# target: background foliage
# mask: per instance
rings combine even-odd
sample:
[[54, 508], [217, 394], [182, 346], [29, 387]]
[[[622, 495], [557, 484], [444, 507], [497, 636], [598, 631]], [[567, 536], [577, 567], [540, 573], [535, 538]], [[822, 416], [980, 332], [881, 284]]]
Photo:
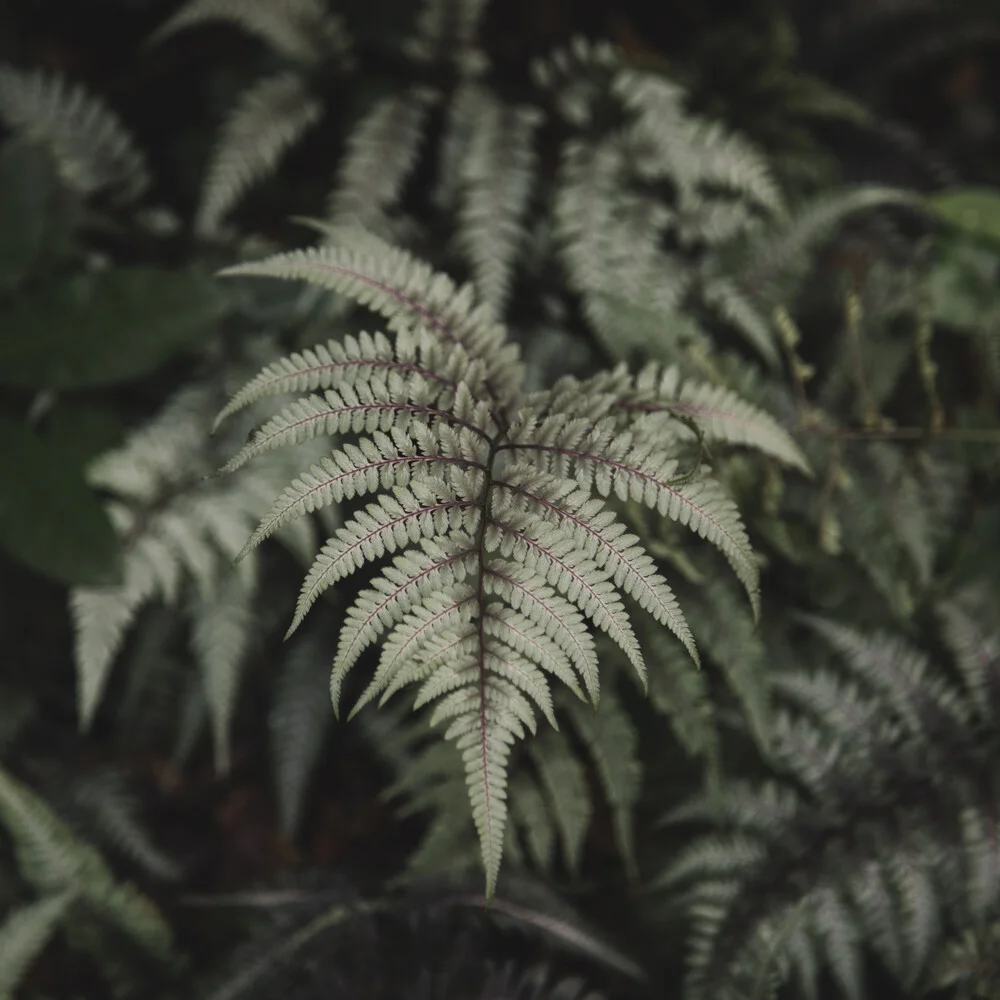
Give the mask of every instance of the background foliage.
[[[656, 997], [1000, 997], [1000, 605], [997, 592], [1000, 359], [999, 9], [988, 0], [669, 2], [310, 0], [250, 5], [222, 0], [34, 0], [0, 7], [0, 907], [0, 996]], [[669, 409], [671, 444], [688, 463], [706, 463], [741, 513], [760, 573], [760, 620], [724, 560], [680, 525], [626, 498], [613, 507], [673, 588], [701, 654], [699, 669], [663, 623], [634, 616], [649, 679], [645, 691], [623, 652], [599, 633], [600, 708], [554, 691], [559, 732], [545, 726], [510, 755], [502, 871], [489, 907], [462, 762], [405, 695], [336, 723], [328, 692], [338, 633], [361, 585], [341, 579], [286, 643], [301, 579], [320, 546], [359, 510], [351, 496], [295, 521], [236, 561], [278, 494], [331, 447], [321, 438], [218, 474], [272, 411], [259, 401], [212, 429], [228, 397], [276, 357], [387, 327], [375, 312], [309, 284], [216, 278], [219, 269], [335, 238], [295, 220], [364, 227], [477, 290], [523, 357], [525, 393], [654, 362]]]

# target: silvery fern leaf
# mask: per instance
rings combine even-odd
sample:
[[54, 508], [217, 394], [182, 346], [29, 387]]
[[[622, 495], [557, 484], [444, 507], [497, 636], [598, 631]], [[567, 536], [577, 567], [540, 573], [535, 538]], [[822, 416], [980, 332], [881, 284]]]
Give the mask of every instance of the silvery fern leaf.
[[417, 18], [416, 31], [407, 41], [406, 50], [408, 55], [419, 62], [430, 62], [444, 57], [465, 58], [471, 65], [459, 67], [468, 71], [478, 69], [474, 47], [482, 14], [489, 0], [422, 0]]
[[144, 156], [136, 147], [132, 137], [115, 113], [99, 98], [90, 94], [80, 84], [71, 84], [61, 77], [37, 70], [23, 71], [8, 65], [0, 65], [0, 123], [49, 149], [60, 176], [67, 187], [85, 197], [103, 191], [121, 202], [130, 202], [140, 197], [147, 187], [149, 178]]
[[[619, 136], [597, 142], [570, 141], [564, 144], [553, 208], [554, 226], [570, 288], [580, 296], [585, 317], [608, 348], [616, 357], [626, 355], [630, 346], [657, 344], [672, 315], [677, 315], [694, 277], [682, 262], [661, 249], [662, 236], [670, 228], [671, 211], [652, 196], [634, 196], [628, 189], [628, 165]], [[629, 321], [622, 325], [623, 314]]]
[[439, 97], [437, 91], [425, 86], [415, 86], [407, 90], [378, 99], [350, 134], [346, 153], [339, 168], [338, 182], [331, 196], [328, 213], [335, 223], [354, 224], [380, 235], [385, 235], [384, 212], [398, 201], [403, 187], [416, 163], [429, 112]]
[[328, 702], [329, 672], [325, 631], [315, 629], [297, 637], [284, 659], [275, 682], [275, 691], [269, 715], [269, 728], [274, 786], [282, 828], [286, 835], [293, 836], [298, 832], [304, 808], [308, 783], [319, 758], [331, 719]]
[[181, 868], [155, 844], [139, 816], [139, 806], [120, 772], [105, 767], [81, 775], [76, 773], [50, 800], [56, 809], [74, 829], [81, 832], [100, 847], [112, 849], [118, 856], [126, 858], [149, 875], [167, 882], [180, 878]]
[[345, 56], [349, 50], [349, 43], [339, 18], [330, 17], [323, 0], [257, 0], [253, 3], [245, 3], [240, 0], [190, 0], [155, 32], [150, 41], [156, 43], [182, 30], [211, 21], [230, 22], [294, 62], [309, 65], [331, 51]]
[[310, 94], [300, 76], [288, 71], [259, 80], [245, 92], [225, 123], [214, 151], [195, 220], [196, 229], [203, 234], [212, 234], [232, 208], [257, 181], [273, 173], [280, 159], [322, 115], [322, 103]]
[[[102, 700], [111, 669], [135, 618], [148, 603], [157, 600], [185, 607], [214, 727], [217, 764], [223, 768], [227, 759], [228, 731], [239, 667], [253, 626], [251, 603], [255, 590], [252, 562], [236, 570], [231, 565], [244, 547], [246, 536], [270, 504], [275, 490], [292, 470], [291, 454], [279, 453], [234, 479], [222, 480], [209, 476], [221, 443], [210, 441], [207, 423], [218, 400], [216, 387], [196, 384], [182, 391], [155, 419], [132, 435], [121, 448], [98, 457], [87, 470], [88, 481], [110, 494], [108, 511], [124, 542], [124, 581], [119, 585], [74, 588], [69, 598], [74, 623], [80, 721], [84, 728], [90, 724]], [[304, 550], [308, 559], [315, 550], [304, 519], [280, 532], [282, 539], [296, 555]], [[286, 534], [288, 529], [307, 528], [306, 538]]]
[[514, 262], [521, 244], [523, 219], [535, 180], [536, 156], [533, 139], [542, 116], [538, 110], [530, 107], [509, 107], [484, 92], [479, 101], [479, 118], [462, 165], [463, 194], [460, 212], [459, 241], [472, 264], [473, 277], [482, 298], [502, 313], [509, 293]]
[[70, 893], [57, 893], [46, 896], [35, 902], [22, 905], [10, 912], [0, 926], [0, 1000], [13, 1000], [16, 988], [34, 961], [47, 945], [63, 918], [72, 899]]
[[[570, 725], [558, 732], [548, 727], [527, 745], [530, 764], [520, 763], [510, 789], [512, 810], [504, 841], [505, 858], [516, 866], [549, 871], [561, 860], [567, 871], [577, 874], [594, 812], [599, 806], [592, 788], [596, 785], [611, 813], [619, 854], [629, 870], [634, 872], [632, 814], [637, 803], [641, 777], [638, 755], [638, 732], [612, 688], [607, 689], [595, 716], [593, 708], [558, 692], [556, 700]], [[475, 829], [462, 807], [466, 783], [461, 760], [441, 741], [429, 741], [420, 720], [390, 709], [388, 721], [361, 716], [372, 745], [397, 774], [389, 793], [400, 801], [403, 815], [426, 814], [430, 824], [407, 866], [411, 877], [431, 876], [445, 864], [454, 869], [475, 864]]]
[[825, 965], [841, 995], [856, 1000], [863, 995], [865, 949], [870, 948], [904, 990], [912, 993], [926, 973], [951, 920], [979, 927], [1000, 901], [996, 837], [997, 801], [996, 732], [975, 712], [985, 685], [1000, 675], [986, 645], [975, 647], [982, 661], [970, 670], [967, 624], [953, 600], [943, 604], [945, 631], [961, 668], [954, 672], [891, 635], [862, 633], [835, 623], [810, 619], [809, 625], [837, 650], [840, 669], [781, 669], [773, 679], [780, 710], [774, 726], [769, 761], [788, 777], [755, 788], [745, 783], [729, 783], [674, 810], [667, 822], [710, 822], [717, 829], [696, 839], [664, 874], [662, 885], [676, 892], [693, 919], [686, 996], [696, 998], [732, 995], [743, 962], [768, 938], [775, 966], [796, 979], [807, 997], [817, 995], [819, 969]]
[[[680, 322], [678, 314], [696, 298], [735, 327], [772, 367], [779, 359], [770, 325], [738, 285], [705, 267], [714, 261], [708, 254], [757, 229], [764, 219], [784, 216], [784, 205], [765, 157], [741, 137], [686, 111], [683, 88], [659, 76], [630, 69], [613, 49], [577, 40], [534, 66], [536, 82], [551, 92], [557, 110], [574, 128], [561, 147], [561, 162], [552, 199], [554, 228], [570, 287], [580, 296], [584, 314], [610, 353], [626, 358], [634, 347], [672, 361], [683, 343], [700, 340], [692, 321]], [[621, 317], [628, 314], [635, 339], [622, 336]], [[619, 105], [619, 115], [606, 114], [611, 103]], [[679, 248], [668, 253], [664, 248], [667, 240]]]
[[713, 185], [747, 198], [754, 204], [771, 213], [780, 213], [783, 208], [783, 199], [771, 175], [767, 160], [744, 139], [728, 132], [718, 123], [704, 121], [685, 113], [683, 105], [684, 91], [676, 85], [658, 76], [622, 69], [614, 76], [612, 90], [634, 117], [631, 127], [633, 140], [640, 145], [643, 155], [638, 167], [646, 177], [668, 176], [678, 185], [682, 203], [697, 194], [700, 186]]
[[149, 42], [156, 44], [185, 29], [214, 21], [231, 22], [287, 59], [289, 67], [255, 82], [246, 90], [227, 119], [213, 152], [194, 224], [201, 235], [214, 235], [223, 219], [253, 185], [272, 174], [283, 156], [322, 117], [323, 100], [309, 89], [308, 72], [324, 59], [331, 59], [342, 71], [352, 68], [352, 43], [339, 16], [328, 13], [324, 0], [259, 0], [249, 4], [236, 0], [189, 0], [153, 34]]
[[256, 583], [253, 562], [244, 561], [237, 570], [226, 573], [210, 595], [200, 597], [191, 603], [192, 647], [198, 663], [212, 727], [216, 769], [223, 774], [229, 771], [230, 733], [241, 671], [253, 632]]
[[[306, 280], [357, 300], [388, 320], [396, 342], [370, 337], [264, 369], [237, 398], [241, 405], [276, 388], [326, 387], [289, 405], [257, 431], [229, 468], [293, 444], [333, 436], [333, 451], [293, 482], [262, 522], [267, 527], [342, 498], [375, 496], [324, 545], [303, 587], [293, 629], [322, 591], [372, 561], [389, 559], [347, 611], [334, 663], [330, 689], [336, 707], [346, 678], [365, 650], [382, 640], [378, 665], [356, 708], [408, 685], [418, 685], [415, 706], [431, 705], [430, 719], [460, 751], [486, 873], [487, 894], [495, 889], [507, 820], [507, 768], [512, 745], [536, 730], [538, 712], [556, 726], [551, 685], [598, 697], [598, 669], [588, 625], [607, 634], [644, 680], [645, 663], [622, 597], [630, 595], [697, 657], [693, 637], [669, 585], [641, 545], [618, 521], [613, 504], [628, 501], [650, 508], [710, 543], [728, 560], [757, 611], [759, 571], [736, 507], [701, 463], [681, 465], [682, 444], [673, 436], [643, 434], [621, 402], [631, 388], [626, 373], [558, 383], [549, 393], [524, 393], [523, 365], [492, 310], [476, 301], [475, 291], [369, 236], [346, 233], [344, 245], [297, 251], [227, 269], [226, 275]], [[605, 729], [595, 721], [585, 737], [597, 753]], [[607, 771], [605, 782], [623, 796], [625, 776]], [[670, 403], [648, 385], [652, 403]]]
[[[726, 387], [683, 378], [678, 366], [645, 365], [635, 379], [634, 388], [622, 396], [618, 405], [635, 413], [637, 427], [642, 434], [683, 433], [677, 426], [678, 421], [690, 420], [706, 441], [751, 447], [807, 475], [812, 475], [806, 456], [791, 435], [769, 414], [748, 402]], [[664, 415], [673, 427], [665, 426]]]
[[43, 894], [67, 894], [74, 903], [78, 901], [110, 921], [151, 956], [163, 960], [170, 959], [172, 949], [170, 928], [153, 904], [132, 885], [117, 881], [96, 850], [76, 837], [61, 819], [32, 791], [5, 771], [0, 768], [0, 822], [12, 839], [19, 870], [22, 876]]
[[432, 199], [435, 205], [450, 212], [455, 211], [462, 193], [462, 171], [478, 126], [484, 95], [482, 86], [476, 80], [463, 80], [453, 92], [444, 115], [443, 132], [437, 151], [437, 178], [432, 194]]
[[707, 305], [713, 309], [745, 338], [758, 354], [774, 370], [780, 365], [780, 355], [771, 322], [750, 298], [744, 294], [737, 283], [725, 277], [715, 276], [704, 282], [702, 286], [702, 295]]
[[849, 219], [862, 213], [894, 208], [916, 208], [917, 200], [913, 193], [894, 188], [873, 186], [860, 186], [824, 192], [797, 206], [785, 216], [777, 218], [763, 230], [755, 230], [746, 245], [745, 264], [738, 280], [749, 296], [766, 307], [794, 300], [819, 247], [831, 239]]

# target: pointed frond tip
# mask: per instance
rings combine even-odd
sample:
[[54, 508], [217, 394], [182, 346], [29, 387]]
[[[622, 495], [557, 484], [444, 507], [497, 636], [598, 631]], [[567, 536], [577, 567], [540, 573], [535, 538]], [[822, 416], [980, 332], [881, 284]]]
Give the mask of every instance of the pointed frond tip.
[[[724, 389], [681, 383], [674, 373], [649, 370], [636, 378], [617, 370], [584, 382], [564, 378], [548, 391], [527, 393], [519, 357], [490, 308], [476, 302], [475, 292], [365, 232], [322, 227], [324, 237], [339, 242], [228, 268], [223, 274], [311, 281], [367, 306], [387, 320], [388, 333], [359, 334], [290, 355], [265, 367], [233, 397], [219, 419], [269, 396], [307, 393], [264, 424], [226, 467], [230, 470], [277, 448], [328, 435], [335, 439], [333, 450], [294, 479], [259, 522], [243, 553], [298, 518], [344, 500], [367, 498], [321, 548], [305, 577], [289, 634], [328, 588], [377, 560], [381, 567], [346, 612], [329, 685], [336, 713], [345, 679], [370, 646], [381, 646], [376, 670], [350, 714], [374, 700], [383, 703], [405, 687], [417, 690], [414, 706], [431, 706], [430, 721], [460, 753], [490, 894], [498, 875], [508, 814], [507, 762], [514, 742], [535, 733], [538, 714], [556, 728], [562, 689], [597, 706], [601, 684], [594, 632], [604, 632], [646, 684], [646, 667], [626, 598], [669, 630], [689, 654], [688, 670], [698, 669], [696, 641], [670, 585], [639, 537], [628, 531], [614, 505], [630, 500], [645, 505], [704, 539], [727, 559], [758, 613], [758, 567], [737, 508], [705, 466], [684, 471], [678, 457], [694, 429], [707, 438], [755, 448], [794, 467], [807, 468], [795, 443], [772, 419]], [[631, 842], [624, 798], [616, 822], [623, 847]], [[595, 747], [616, 710], [612, 703], [592, 735]]]
[[241, 263], [218, 272], [223, 277], [253, 276], [305, 281], [341, 294], [382, 316], [393, 333], [422, 328], [432, 333], [445, 348], [461, 348], [470, 359], [482, 363], [482, 380], [473, 388], [503, 404], [517, 395], [522, 378], [522, 368], [517, 347], [507, 341], [506, 332], [488, 305], [478, 302], [473, 285], [457, 286], [453, 280], [403, 250], [393, 247], [358, 227], [322, 227], [328, 243], [323, 246], [281, 253], [260, 261]]

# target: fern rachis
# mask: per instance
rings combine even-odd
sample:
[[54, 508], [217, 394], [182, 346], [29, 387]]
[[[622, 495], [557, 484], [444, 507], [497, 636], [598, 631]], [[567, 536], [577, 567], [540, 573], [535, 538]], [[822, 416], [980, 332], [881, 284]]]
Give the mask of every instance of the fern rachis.
[[[679, 383], [675, 375], [651, 368], [635, 378], [623, 368], [584, 381], [566, 377], [547, 392], [523, 394], [521, 362], [489, 308], [476, 304], [473, 291], [364, 233], [330, 232], [346, 244], [290, 253], [229, 269], [226, 273], [307, 280], [353, 298], [384, 317], [397, 338], [363, 335], [287, 358], [263, 371], [232, 401], [225, 414], [271, 394], [311, 390], [263, 426], [227, 467], [234, 468], [266, 451], [323, 435], [351, 438], [286, 488], [249, 542], [248, 550], [290, 519], [335, 501], [377, 494], [328, 540], [306, 578], [292, 628], [326, 589], [370, 561], [392, 557], [347, 612], [330, 683], [335, 706], [345, 677], [367, 647], [384, 635], [380, 662], [360, 704], [418, 682], [417, 705], [436, 702], [430, 724], [449, 723], [444, 736], [461, 750], [490, 893], [495, 886], [506, 819], [506, 762], [512, 743], [534, 729], [537, 710], [556, 726], [548, 674], [582, 695], [577, 677], [596, 704], [599, 688], [596, 656], [587, 622], [608, 634], [644, 678], [643, 658], [622, 598], [627, 594], [675, 634], [697, 661], [693, 637], [669, 586], [635, 536], [619, 520], [609, 503], [631, 501], [649, 506], [705, 538], [726, 557], [757, 607], [757, 567], [736, 507], [691, 451], [692, 424], [702, 438], [753, 445], [803, 466], [794, 442], [767, 415], [741, 404], [744, 421], [733, 424], [733, 402]], [[696, 412], [673, 416], [670, 402], [696, 401]]]

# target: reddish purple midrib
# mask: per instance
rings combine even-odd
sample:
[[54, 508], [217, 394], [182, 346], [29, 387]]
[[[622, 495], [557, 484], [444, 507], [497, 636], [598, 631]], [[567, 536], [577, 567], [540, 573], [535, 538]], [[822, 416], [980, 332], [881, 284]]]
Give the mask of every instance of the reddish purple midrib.
[[263, 389], [265, 394], [272, 386], [288, 379], [311, 375], [325, 371], [333, 371], [338, 369], [356, 367], [389, 368], [410, 374], [417, 374], [452, 388], [456, 388], [457, 384], [454, 380], [446, 378], [432, 370], [412, 364], [404, 363], [391, 359], [349, 359], [342, 361], [326, 362], [282, 374], [268, 379], [257, 386], [258, 390]]
[[[561, 620], [554, 610], [541, 598], [534, 592], [525, 587], [512, 577], [492, 569], [488, 573], [503, 581], [513, 588], [518, 590], [546, 609], [551, 616], [561, 622]], [[579, 652], [579, 661], [584, 662], [588, 660], [587, 650], [583, 647], [575, 633], [567, 627], [563, 633], [568, 637]]]
[[461, 459], [436, 455], [418, 456], [399, 455], [386, 458], [340, 472], [338, 475], [326, 478], [310, 488], [306, 493], [300, 495], [280, 511], [281, 516], [300, 504], [305, 504], [306, 500], [314, 494], [346, 478], [385, 466], [424, 462], [448, 462], [460, 464], [466, 466], [483, 467], [478, 463], [473, 463], [465, 459]]
[[440, 417], [452, 424], [466, 428], [483, 438], [489, 437], [482, 429], [471, 423], [455, 417], [448, 411], [409, 403], [373, 402], [326, 409], [291, 422], [273, 431], [252, 444], [270, 441], [291, 430], [341, 414], [365, 411], [392, 411]]
[[443, 568], [461, 560], [473, 554], [474, 550], [468, 549], [452, 555], [430, 565], [415, 576], [409, 578], [389, 594], [385, 595], [382, 600], [364, 620], [357, 630], [356, 638], [352, 643], [349, 651], [353, 651], [358, 639], [385, 608], [401, 593], [436, 570]]
[[421, 507], [414, 511], [407, 512], [400, 516], [394, 518], [357, 539], [346, 549], [341, 552], [336, 561], [339, 562], [360, 547], [369, 542], [383, 531], [391, 530], [395, 526], [413, 518], [419, 517], [426, 514], [432, 514], [443, 510], [468, 508], [475, 505], [474, 501], [460, 500], [454, 500], [439, 503], [428, 507]]
[[600, 532], [571, 512], [521, 486], [515, 485], [505, 481], [497, 481], [496, 485], [508, 488], [539, 503], [582, 528], [592, 537], [597, 539], [610, 559], [615, 560], [618, 566], [624, 566], [634, 573], [648, 593], [651, 600], [658, 605], [660, 602], [653, 588], [645, 578]]
[[609, 621], [613, 621], [614, 617], [608, 610], [607, 605], [587, 582], [585, 578], [575, 571], [563, 560], [555, 555], [545, 546], [531, 538], [527, 535], [509, 526], [494, 522], [504, 531], [524, 541], [528, 546], [541, 552], [571, 575], [581, 586], [602, 608]]
[[553, 445], [518, 443], [512, 443], [503, 446], [506, 451], [526, 450], [543, 451], [608, 466], [618, 471], [637, 477], [662, 489], [696, 512], [705, 521], [713, 525], [718, 533], [728, 539], [734, 550], [739, 550], [741, 546], [728, 530], [727, 530], [703, 508], [685, 496], [653, 476], [627, 465], [589, 453]]
[[343, 266], [305, 257], [305, 259], [300, 261], [300, 266], [321, 271], [328, 271], [345, 276], [385, 292], [411, 309], [425, 320], [448, 340], [461, 346], [461, 341], [439, 317], [417, 301], [400, 290], [384, 281], [366, 275]]

